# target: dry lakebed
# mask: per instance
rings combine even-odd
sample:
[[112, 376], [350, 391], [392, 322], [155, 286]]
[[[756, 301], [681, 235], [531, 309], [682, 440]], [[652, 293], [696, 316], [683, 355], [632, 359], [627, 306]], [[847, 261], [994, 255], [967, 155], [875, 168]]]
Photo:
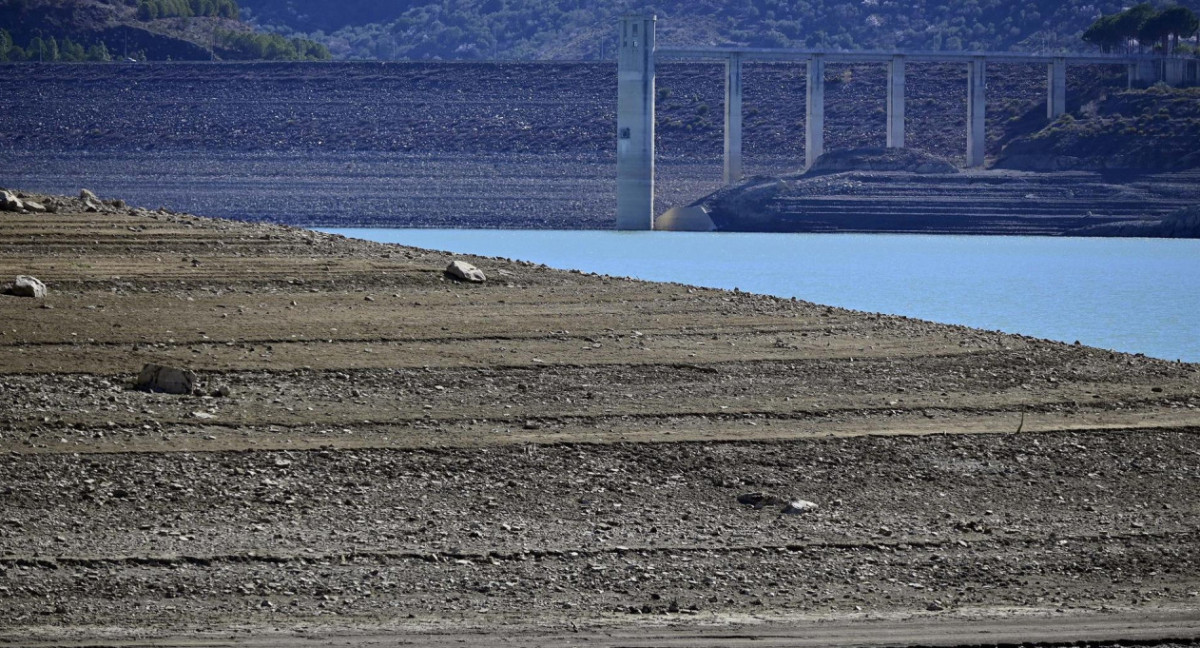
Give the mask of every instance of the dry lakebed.
[[[560, 271], [521, 262], [362, 242], [295, 228], [221, 220], [73, 198], [25, 195], [51, 211], [0, 214], [0, 277], [36, 276], [50, 289], [43, 299], [0, 294], [0, 645], [426, 645], [765, 646], [1194, 643], [1200, 627], [1200, 367], [1080, 346], [756, 295]], [[198, 377], [194, 394], [177, 395], [134, 390], [134, 378], [149, 363], [188, 368]], [[483, 284], [457, 282], [443, 272], [457, 258], [487, 274]]]

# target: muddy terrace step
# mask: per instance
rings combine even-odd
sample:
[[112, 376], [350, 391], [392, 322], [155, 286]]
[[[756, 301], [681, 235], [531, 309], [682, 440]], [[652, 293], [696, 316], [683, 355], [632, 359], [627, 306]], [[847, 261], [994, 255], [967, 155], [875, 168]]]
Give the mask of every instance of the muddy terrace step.
[[1023, 196], [1003, 195], [980, 192], [974, 195], [966, 196], [958, 194], [944, 196], [914, 195], [915, 196], [893, 195], [887, 193], [818, 195], [802, 196], [781, 196], [774, 199], [779, 202], [860, 202], [874, 204], [881, 202], [918, 205], [937, 204], [968, 204], [991, 203], [1010, 205], [1043, 205], [1077, 209], [1090, 203], [1108, 208], [1144, 208], [1150, 204], [1173, 208], [1189, 205], [1191, 201], [1180, 199], [1117, 198], [1101, 196], [1089, 197], [1085, 196], [1061, 197], [1057, 196], [1027, 198]]
[[877, 231], [882, 227], [890, 231], [940, 233], [976, 233], [984, 228], [990, 233], [1035, 235], [1054, 235], [1080, 225], [1077, 219], [1046, 218], [1042, 219], [1012, 218], [983, 218], [919, 217], [900, 217], [877, 214], [853, 215], [830, 215], [780, 214], [779, 223], [789, 228], [798, 228], [807, 231]]
[[780, 211], [794, 213], [927, 214], [965, 215], [1040, 216], [1051, 216], [1080, 218], [1095, 217], [1116, 217], [1133, 218], [1171, 213], [1175, 206], [1132, 205], [1121, 207], [1104, 204], [1086, 204], [1069, 207], [1039, 204], [1026, 205], [962, 203], [922, 205], [871, 201], [815, 201], [794, 201], [780, 205]]

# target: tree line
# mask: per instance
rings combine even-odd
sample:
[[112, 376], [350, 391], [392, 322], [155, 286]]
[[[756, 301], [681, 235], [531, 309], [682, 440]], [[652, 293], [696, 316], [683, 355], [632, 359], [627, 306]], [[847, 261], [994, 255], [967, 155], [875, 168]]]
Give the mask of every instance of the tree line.
[[228, 60], [276, 60], [299, 61], [322, 61], [331, 59], [330, 51], [323, 45], [303, 38], [288, 38], [272, 33], [239, 32], [227, 30], [216, 30], [214, 46], [219, 50], [222, 58]]
[[1157, 11], [1150, 3], [1141, 3], [1119, 13], [1102, 16], [1084, 31], [1082, 39], [1106, 52], [1122, 51], [1131, 52], [1143, 52], [1148, 44], [1154, 50], [1164, 54], [1195, 52], [1195, 48], [1181, 47], [1181, 41], [1196, 35], [1200, 26], [1200, 18], [1189, 8], [1177, 4]]
[[[1124, 0], [740, 0], [401, 0], [239, 0], [245, 17], [268, 30], [287, 35], [301, 35], [327, 44], [336, 57], [354, 59], [613, 58], [616, 20], [631, 11], [659, 16], [660, 40], [674, 36], [692, 44], [841, 49], [976, 50], [1062, 52], [1079, 50], [1079, 35], [1099, 17], [1123, 11]], [[1200, 0], [1176, 0], [1184, 5], [1200, 9]]]
[[240, 13], [239, 6], [235, 0], [127, 0], [132, 4], [136, 2], [138, 18], [143, 21], [161, 18], [178, 17], [214, 17], [238, 20]]
[[104, 42], [97, 42], [86, 47], [67, 37], [60, 41], [53, 36], [46, 37], [36, 36], [30, 39], [24, 47], [15, 43], [13, 38], [7, 30], [0, 28], [0, 62], [26, 61], [67, 62], [96, 61], [108, 61], [113, 60]]

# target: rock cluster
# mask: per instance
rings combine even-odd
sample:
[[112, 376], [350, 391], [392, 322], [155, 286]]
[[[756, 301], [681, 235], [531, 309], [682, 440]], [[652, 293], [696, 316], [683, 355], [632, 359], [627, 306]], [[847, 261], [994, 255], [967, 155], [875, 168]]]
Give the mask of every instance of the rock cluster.
[[44, 205], [25, 196], [5, 190], [0, 190], [0, 211], [24, 213], [29, 212], [44, 212], [48, 210]]

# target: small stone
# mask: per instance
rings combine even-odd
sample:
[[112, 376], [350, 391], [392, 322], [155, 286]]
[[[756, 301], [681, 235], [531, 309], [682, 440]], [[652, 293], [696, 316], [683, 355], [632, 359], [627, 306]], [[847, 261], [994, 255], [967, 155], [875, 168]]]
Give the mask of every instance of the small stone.
[[226, 385], [221, 385], [212, 390], [211, 396], [216, 397], [227, 397], [231, 395], [231, 389]]
[[756, 509], [760, 509], [766, 506], [785, 504], [785, 500], [773, 494], [764, 492], [753, 492], [741, 494], [737, 497], [737, 501], [741, 504], [751, 506]]
[[455, 260], [448, 265], [445, 271], [446, 275], [458, 280], [474, 283], [482, 283], [486, 281], [486, 277], [484, 273], [476, 267], [463, 261]]
[[196, 375], [192, 372], [184, 369], [153, 364], [146, 364], [142, 370], [135, 384], [136, 388], [147, 391], [181, 395], [192, 393], [196, 383]]
[[819, 508], [817, 503], [806, 500], [795, 500], [788, 503], [783, 509], [782, 514], [799, 514]]

